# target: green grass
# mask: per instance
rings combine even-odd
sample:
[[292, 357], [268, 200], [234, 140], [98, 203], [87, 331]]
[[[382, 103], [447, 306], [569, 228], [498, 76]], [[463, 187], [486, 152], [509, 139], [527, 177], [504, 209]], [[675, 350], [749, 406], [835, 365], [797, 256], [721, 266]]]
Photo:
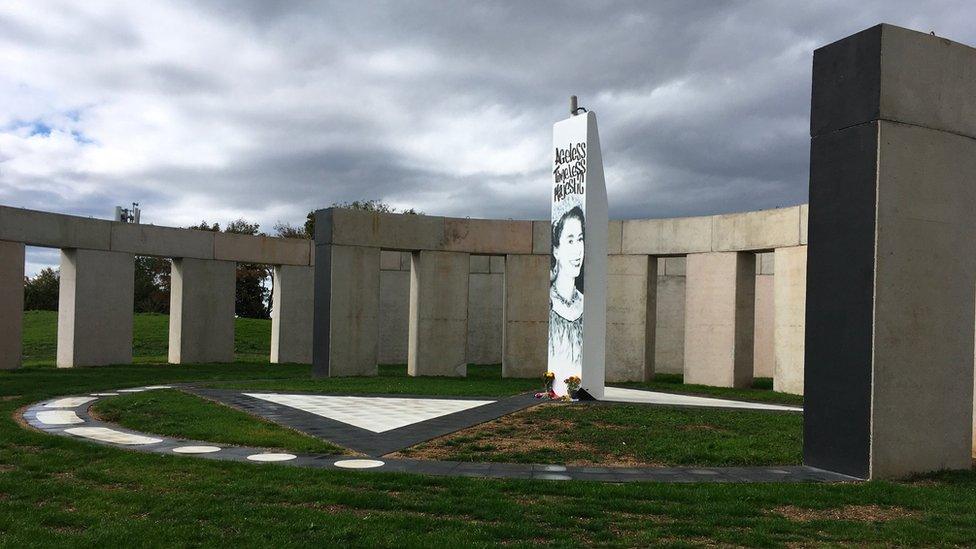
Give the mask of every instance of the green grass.
[[466, 378], [440, 377], [408, 377], [406, 365], [380, 365], [376, 377], [355, 377], [315, 379], [279, 379], [243, 382], [239, 381], [212, 383], [207, 385], [217, 388], [275, 391], [327, 393], [360, 393], [433, 395], [456, 396], [507, 396], [540, 389], [541, 381], [528, 379], [501, 378], [501, 365], [469, 365]]
[[[36, 365], [53, 364], [56, 357], [57, 339], [57, 311], [25, 311], [23, 327], [23, 359], [25, 365]], [[133, 357], [136, 362], [147, 363], [166, 362], [168, 353], [168, 336], [169, 316], [151, 313], [134, 314], [133, 325]], [[271, 320], [266, 319], [235, 318], [235, 352], [238, 360], [258, 360], [267, 361], [270, 354]]]
[[[34, 367], [0, 373], [0, 546], [178, 546], [199, 545], [282, 546], [315, 545], [372, 546], [467, 546], [552, 544], [557, 545], [679, 546], [700, 545], [971, 545], [976, 538], [976, 472], [933, 475], [921, 481], [830, 485], [786, 484], [611, 484], [423, 477], [414, 475], [320, 470], [139, 453], [46, 434], [21, 427], [11, 417], [19, 407], [58, 395], [181, 381], [242, 381], [274, 377], [299, 383], [310, 375], [308, 367], [248, 363], [184, 366], [140, 365], [64, 370]], [[814, 520], [791, 520], [796, 508], [831, 511]], [[901, 513], [890, 520], [865, 520], [858, 509], [875, 509], [880, 518]]]
[[579, 404], [546, 404], [410, 448], [401, 454], [407, 457], [427, 457], [445, 460], [585, 464], [734, 466], [799, 464], [802, 460], [802, 416], [797, 414], [707, 409], [680, 409], [634, 405]]
[[758, 402], [794, 405], [803, 405], [803, 396], [772, 391], [772, 380], [768, 378], [756, 378], [751, 388], [726, 388], [689, 384], [683, 384], [683, 376], [679, 374], [657, 374], [652, 382], [611, 383], [611, 385], [637, 389], [645, 389], [657, 391], [698, 395]]
[[176, 390], [156, 390], [148, 392], [125, 394], [101, 400], [92, 408], [100, 419], [118, 424], [138, 431], [203, 441], [282, 450], [303, 453], [343, 454], [347, 452], [335, 445], [205, 399]]

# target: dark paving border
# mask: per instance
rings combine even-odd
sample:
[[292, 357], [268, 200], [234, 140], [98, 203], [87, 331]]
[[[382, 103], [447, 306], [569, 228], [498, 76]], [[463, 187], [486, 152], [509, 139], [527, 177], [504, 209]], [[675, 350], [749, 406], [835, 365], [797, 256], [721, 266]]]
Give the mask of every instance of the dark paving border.
[[[498, 399], [494, 402], [379, 433], [321, 416], [307, 411], [249, 396], [238, 390], [224, 390], [185, 386], [180, 389], [199, 396], [211, 399], [313, 436], [373, 457], [381, 456], [528, 408], [542, 402], [529, 393]], [[342, 396], [460, 400], [488, 400], [488, 397], [447, 397], [392, 394], [334, 394], [316, 393], [317, 396]], [[276, 394], [302, 394], [271, 391]]]
[[[570, 480], [620, 483], [637, 481], [679, 483], [733, 483], [772, 482], [795, 483], [802, 482], [821, 483], [854, 482], [860, 479], [807, 466], [755, 467], [642, 467], [636, 468], [573, 466], [538, 464], [438, 461], [382, 458], [383, 466], [362, 470], [366, 472], [388, 472], [501, 479]], [[84, 425], [46, 425], [36, 419], [37, 412], [55, 408], [44, 408], [44, 404], [58, 399], [51, 399], [30, 406], [23, 414], [23, 418], [30, 426], [50, 434], [128, 450], [174, 456], [173, 448], [194, 444], [221, 447], [219, 452], [204, 454], [180, 454], [181, 457], [192, 457], [223, 461], [245, 461], [258, 465], [286, 465], [346, 471], [334, 464], [354, 457], [314, 454], [300, 454], [294, 460], [264, 464], [248, 461], [247, 456], [268, 451], [262, 448], [234, 446], [210, 442], [181, 439], [138, 432], [92, 418], [88, 411], [95, 401], [71, 408], [57, 408], [74, 411], [84, 421]], [[79, 437], [64, 431], [73, 427], [103, 427], [126, 433], [163, 439], [159, 443], [144, 445], [121, 445]]]

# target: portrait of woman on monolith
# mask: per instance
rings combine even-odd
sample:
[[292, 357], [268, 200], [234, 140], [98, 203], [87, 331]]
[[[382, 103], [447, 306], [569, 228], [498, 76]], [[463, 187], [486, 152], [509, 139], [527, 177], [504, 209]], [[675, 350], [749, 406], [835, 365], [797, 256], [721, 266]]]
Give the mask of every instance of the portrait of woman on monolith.
[[559, 380], [570, 375], [580, 375], [582, 362], [584, 296], [583, 291], [583, 271], [585, 230], [584, 213], [581, 201], [566, 198], [555, 206], [552, 227], [552, 250], [550, 275], [549, 354], [548, 358], [549, 370], [554, 372]]

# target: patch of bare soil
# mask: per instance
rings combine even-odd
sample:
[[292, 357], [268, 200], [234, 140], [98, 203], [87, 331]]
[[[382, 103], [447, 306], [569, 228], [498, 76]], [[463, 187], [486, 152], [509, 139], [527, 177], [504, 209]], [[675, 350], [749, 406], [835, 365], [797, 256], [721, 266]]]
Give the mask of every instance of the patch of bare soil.
[[772, 512], [795, 522], [807, 522], [819, 520], [830, 520], [864, 522], [883, 522], [898, 519], [919, 517], [921, 513], [899, 507], [886, 507], [873, 504], [867, 505], [850, 505], [838, 508], [822, 509], [813, 509], [787, 505], [774, 508]]
[[9, 401], [16, 400], [22, 397], [22, 395], [7, 395], [5, 396], [0, 396], [0, 401]]
[[572, 433], [575, 425], [564, 420], [540, 418], [530, 409], [507, 415], [493, 421], [474, 426], [388, 455], [392, 458], [447, 460], [455, 458], [460, 450], [488, 455], [502, 455], [546, 450], [569, 455], [586, 456], [566, 460], [566, 465], [594, 465], [628, 467], [645, 466], [662, 466], [663, 464], [644, 461], [624, 455], [610, 455], [598, 448], [571, 438], [559, 436]]

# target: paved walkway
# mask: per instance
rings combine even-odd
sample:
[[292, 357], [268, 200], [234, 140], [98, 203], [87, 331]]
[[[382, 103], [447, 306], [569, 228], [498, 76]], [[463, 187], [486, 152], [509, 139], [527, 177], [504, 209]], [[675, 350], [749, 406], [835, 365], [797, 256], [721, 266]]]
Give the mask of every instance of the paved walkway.
[[[632, 468], [569, 466], [554, 464], [481, 463], [400, 459], [353, 458], [346, 456], [270, 452], [259, 448], [236, 446], [140, 433], [92, 418], [88, 412], [89, 405], [101, 398], [110, 398], [121, 393], [171, 388], [167, 386], [148, 386], [87, 395], [75, 395], [42, 402], [28, 408], [22, 416], [29, 425], [53, 435], [81, 438], [95, 443], [151, 453], [193, 455], [207, 459], [234, 461], [269, 462], [324, 469], [363, 469], [445, 476], [462, 476], [488, 478], [622, 482], [645, 481], [686, 483], [693, 482], [846, 482], [858, 479], [806, 466], [760, 467], [648, 467]], [[451, 414], [470, 412], [495, 405], [492, 414], [499, 412], [502, 405], [520, 409], [525, 407], [525, 394], [515, 397], [479, 404]], [[279, 405], [263, 398], [246, 397], [256, 401]], [[470, 403], [473, 399], [443, 399]], [[432, 420], [423, 419], [414, 425]], [[430, 396], [419, 400], [431, 400]], [[400, 395], [395, 398], [409, 399]], [[394, 398], [388, 395], [380, 398]]]
[[697, 396], [613, 387], [606, 387], [603, 401], [611, 402], [653, 404], [660, 405], [717, 408], [761, 410], [793, 412], [802, 412], [804, 408], [797, 406], [758, 403]]

